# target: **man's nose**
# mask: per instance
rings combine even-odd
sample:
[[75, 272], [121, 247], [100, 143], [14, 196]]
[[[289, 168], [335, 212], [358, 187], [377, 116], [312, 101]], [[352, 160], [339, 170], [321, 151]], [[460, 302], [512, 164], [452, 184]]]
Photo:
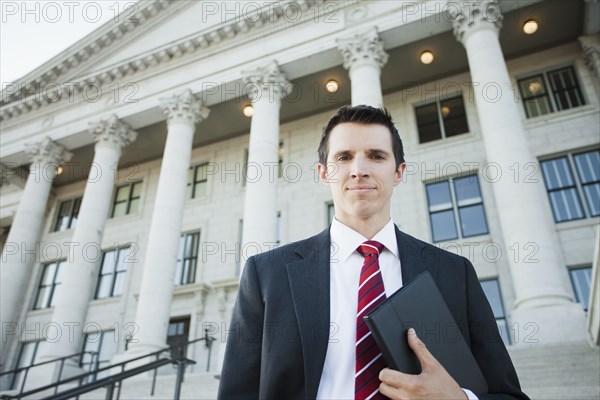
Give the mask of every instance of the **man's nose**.
[[351, 173], [353, 177], [364, 177], [369, 176], [369, 172], [368, 161], [363, 157], [355, 157], [353, 160], [352, 164]]

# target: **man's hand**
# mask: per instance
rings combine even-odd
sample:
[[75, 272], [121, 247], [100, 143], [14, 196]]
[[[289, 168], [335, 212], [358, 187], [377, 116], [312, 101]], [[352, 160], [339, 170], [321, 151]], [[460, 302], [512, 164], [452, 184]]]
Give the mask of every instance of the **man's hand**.
[[432, 355], [428, 350], [425, 345], [417, 336], [415, 331], [411, 328], [408, 332], [408, 343], [410, 348], [414, 351], [418, 358], [422, 367], [422, 372], [418, 375], [407, 374], [386, 368], [381, 371], [379, 377], [382, 382], [379, 388], [380, 392], [389, 398], [398, 400], [411, 399], [433, 399], [437, 400], [444, 399], [452, 400], [467, 399], [465, 392], [460, 388], [458, 384], [447, 372], [444, 368]]

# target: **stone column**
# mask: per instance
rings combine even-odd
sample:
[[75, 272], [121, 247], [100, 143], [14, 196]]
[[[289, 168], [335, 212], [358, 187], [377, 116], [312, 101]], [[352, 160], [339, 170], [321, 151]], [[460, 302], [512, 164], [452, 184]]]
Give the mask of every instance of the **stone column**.
[[32, 275], [32, 267], [38, 259], [38, 245], [52, 183], [59, 165], [71, 159], [72, 153], [50, 139], [45, 137], [40, 143], [26, 145], [26, 152], [31, 158], [30, 172], [23, 190], [21, 200], [13, 221], [2, 255], [0, 290], [1, 322], [2, 340], [1, 347], [7, 349], [8, 341], [13, 339], [6, 334], [12, 331], [9, 325], [17, 323], [24, 299], [25, 292]]
[[351, 82], [351, 87], [352, 105], [366, 104], [376, 107], [383, 107], [382, 91], [381, 87], [380, 76], [382, 67], [387, 63], [388, 55], [383, 48], [383, 43], [379, 37], [378, 31], [375, 27], [370, 30], [362, 34], [356, 35], [350, 38], [337, 39], [338, 47], [344, 59], [344, 68], [348, 69]]
[[591, 34], [593, 35], [581, 36], [578, 39], [581, 45], [584, 55], [585, 61], [593, 76], [596, 90], [600, 92], [600, 38], [598, 34]]
[[164, 151], [146, 251], [140, 293], [136, 311], [136, 325], [139, 330], [136, 335], [136, 342], [131, 344], [127, 357], [133, 357], [158, 350], [166, 346], [166, 341], [174, 283], [173, 282], [176, 265], [182, 222], [188, 172], [190, 162], [195, 125], [208, 117], [210, 111], [188, 90], [181, 94], [165, 99], [161, 99], [161, 107], [167, 116], [168, 135]]
[[254, 108], [251, 124], [248, 155], [248, 163], [244, 207], [242, 242], [242, 255], [249, 256], [273, 247], [276, 241], [277, 208], [276, 210], [278, 169], [279, 127], [279, 111], [282, 97], [287, 94], [291, 86], [279, 68], [276, 62], [272, 62], [266, 66], [244, 72], [244, 82]]
[[122, 149], [136, 139], [138, 134], [114, 115], [107, 119], [90, 124], [90, 131], [96, 141], [94, 159], [84, 193], [76, 227], [71, 241], [73, 244], [68, 258], [62, 268], [62, 282], [56, 294], [56, 303], [52, 316], [52, 325], [61, 331], [56, 342], [43, 344], [42, 361], [79, 352], [82, 350], [83, 329], [89, 302], [92, 298], [98, 273], [98, 266], [102, 258], [101, 246], [105, 224], [109, 212], [118, 164]]
[[[488, 164], [497, 166], [501, 172], [501, 178], [492, 185], [501, 226], [505, 257], [510, 268], [516, 296], [515, 308], [511, 317], [514, 329], [519, 333], [520, 339], [529, 334], [530, 342], [547, 343], [583, 339], [585, 335], [584, 314], [580, 306], [574, 302], [565, 282], [568, 278], [561, 249], [540, 173], [536, 184], [521, 181], [531, 163], [540, 167], [529, 147], [513, 90], [498, 38], [502, 17], [497, 0], [459, 3], [461, 11], [453, 16], [454, 34], [466, 49], [472, 79], [474, 83], [475, 99]], [[514, 169], [522, 171], [515, 180]]]

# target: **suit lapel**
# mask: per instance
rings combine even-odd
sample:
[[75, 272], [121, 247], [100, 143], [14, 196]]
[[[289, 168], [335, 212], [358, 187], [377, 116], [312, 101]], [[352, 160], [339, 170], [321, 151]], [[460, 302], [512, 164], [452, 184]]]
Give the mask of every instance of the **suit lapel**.
[[298, 321], [304, 360], [304, 366], [306, 398], [315, 398], [316, 396], [325, 359], [329, 337], [330, 311], [330, 241], [329, 228], [318, 235], [302, 243], [295, 251], [303, 260], [287, 264], [286, 268], [296, 315]]
[[435, 261], [435, 253], [429, 254], [426, 250], [423, 242], [418, 240], [413, 237], [402, 232], [396, 227], [395, 228], [397, 241], [401, 265], [403, 285], [409, 282], [422, 272], [429, 271], [436, 282], [437, 278], [438, 267]]

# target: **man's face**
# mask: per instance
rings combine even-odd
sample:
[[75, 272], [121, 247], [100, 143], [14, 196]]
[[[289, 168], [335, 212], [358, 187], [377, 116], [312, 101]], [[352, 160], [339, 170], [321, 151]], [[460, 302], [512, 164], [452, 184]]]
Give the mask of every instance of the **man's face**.
[[383, 226], [390, 219], [390, 199], [394, 188], [400, 181], [406, 164], [401, 164], [397, 170], [393, 152], [391, 135], [389, 129], [382, 125], [372, 124], [342, 123], [334, 127], [330, 133], [328, 145], [327, 167], [319, 164], [318, 169], [321, 180], [330, 187], [334, 203], [336, 218], [348, 226], [355, 227], [366, 222], [377, 224]]

